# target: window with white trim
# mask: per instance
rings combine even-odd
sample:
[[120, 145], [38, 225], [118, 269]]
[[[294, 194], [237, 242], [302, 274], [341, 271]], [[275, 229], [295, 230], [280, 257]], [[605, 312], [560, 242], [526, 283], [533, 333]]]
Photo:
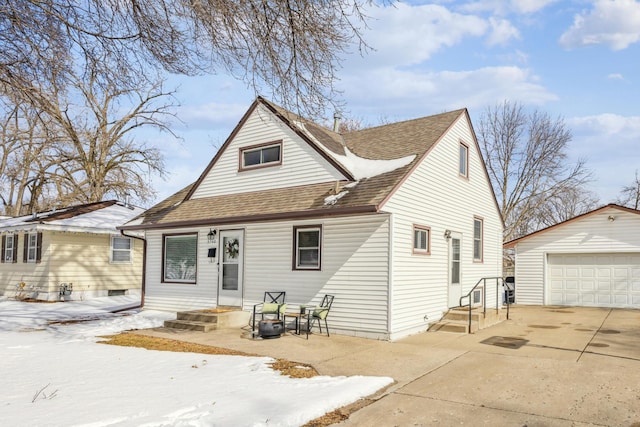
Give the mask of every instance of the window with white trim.
[[413, 253], [418, 254], [430, 254], [430, 228], [425, 226], [413, 225]]
[[37, 234], [33, 233], [28, 234], [27, 258], [27, 263], [35, 263], [37, 260], [37, 251], [38, 247], [37, 243]]
[[196, 284], [197, 262], [197, 233], [192, 234], [168, 235], [163, 235], [163, 282], [189, 283]]
[[13, 234], [10, 234], [3, 236], [2, 243], [3, 243], [2, 250], [2, 263], [14, 263], [17, 259], [16, 255], [17, 247], [16, 249], [17, 243], [17, 236]]
[[468, 177], [468, 155], [469, 149], [467, 145], [461, 142], [460, 141], [459, 148], [459, 173], [461, 176]]
[[131, 263], [132, 259], [132, 239], [128, 237], [116, 236], [112, 236], [111, 241], [111, 256], [110, 263]]
[[473, 252], [473, 257], [474, 261], [479, 262], [483, 262], [483, 219], [476, 217], [474, 220], [474, 229]]
[[321, 252], [322, 230], [322, 226], [306, 226], [302, 227], [294, 227], [294, 257], [293, 270], [320, 270], [321, 266]]
[[277, 141], [279, 142], [265, 144], [258, 146], [247, 147], [241, 149], [241, 159], [240, 170], [256, 168], [258, 167], [273, 166], [278, 165], [282, 163], [282, 141]]

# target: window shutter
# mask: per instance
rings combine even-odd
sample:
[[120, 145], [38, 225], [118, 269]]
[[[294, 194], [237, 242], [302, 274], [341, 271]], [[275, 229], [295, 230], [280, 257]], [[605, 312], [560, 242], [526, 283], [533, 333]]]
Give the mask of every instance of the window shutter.
[[41, 261], [42, 247], [42, 232], [38, 232], [37, 235], [37, 240], [36, 259], [36, 263], [40, 263]]
[[[5, 263], [5, 259], [6, 241], [6, 235], [3, 235], [1, 244], [2, 244], [1, 252], [1, 256], [0, 263]], [[15, 248], [14, 251], [15, 253]]]
[[13, 257], [12, 261], [13, 263], [17, 263], [17, 259], [18, 259], [17, 255], [18, 251], [18, 240], [19, 242], [18, 236], [19, 235], [15, 234], [13, 236]]
[[25, 233], [24, 236], [23, 258], [23, 262], [26, 263], [27, 263], [28, 251], [28, 233]]

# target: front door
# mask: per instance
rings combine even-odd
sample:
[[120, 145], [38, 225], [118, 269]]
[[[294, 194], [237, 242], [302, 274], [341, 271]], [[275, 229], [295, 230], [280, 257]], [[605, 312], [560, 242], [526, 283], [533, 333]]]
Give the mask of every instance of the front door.
[[243, 259], [244, 255], [243, 238], [243, 230], [224, 230], [220, 232], [219, 265], [218, 296], [218, 306], [242, 306], [243, 284]]
[[461, 265], [461, 248], [462, 238], [459, 233], [452, 233], [451, 237], [449, 240], [449, 299], [448, 297], [449, 307], [454, 307], [459, 306], [462, 293], [461, 274], [462, 276]]

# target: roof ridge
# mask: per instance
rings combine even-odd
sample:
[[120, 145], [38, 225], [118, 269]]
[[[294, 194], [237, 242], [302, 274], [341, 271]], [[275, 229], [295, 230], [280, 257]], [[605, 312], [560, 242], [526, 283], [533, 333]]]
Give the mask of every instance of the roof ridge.
[[395, 126], [423, 120], [429, 120], [433, 119], [437, 117], [451, 114], [456, 113], [456, 115], [460, 114], [466, 110], [466, 108], [461, 108], [459, 109], [453, 110], [435, 114], [409, 119], [379, 125], [351, 131], [340, 135], [352, 135], [361, 132], [373, 130], [377, 130], [381, 128]]

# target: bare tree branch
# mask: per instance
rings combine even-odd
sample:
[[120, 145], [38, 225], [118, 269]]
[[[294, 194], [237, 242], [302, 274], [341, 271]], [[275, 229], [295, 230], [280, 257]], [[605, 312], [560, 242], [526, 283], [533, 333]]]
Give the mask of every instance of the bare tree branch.
[[495, 191], [506, 227], [504, 240], [511, 240], [572, 215], [581, 213], [592, 208], [597, 202], [597, 198], [584, 187], [592, 178], [582, 159], [574, 165], [568, 164], [566, 150], [572, 136], [561, 118], [552, 119], [545, 113], [537, 111], [527, 114], [521, 104], [506, 102], [486, 109], [481, 118], [478, 135], [490, 178]]
[[131, 88], [144, 78], [149, 66], [159, 66], [172, 73], [195, 74], [206, 72], [227, 72], [244, 82], [258, 93], [266, 95], [282, 105], [311, 117], [321, 117], [324, 107], [337, 104], [338, 94], [334, 86], [341, 56], [352, 48], [364, 53], [368, 48], [362, 37], [367, 19], [364, 8], [378, 4], [376, 0], [151, 0], [88, 0], [81, 2], [70, 0], [4, 0], [0, 10], [0, 85], [19, 87], [42, 74], [64, 80], [79, 69], [89, 70], [106, 57], [111, 66], [104, 80]]

